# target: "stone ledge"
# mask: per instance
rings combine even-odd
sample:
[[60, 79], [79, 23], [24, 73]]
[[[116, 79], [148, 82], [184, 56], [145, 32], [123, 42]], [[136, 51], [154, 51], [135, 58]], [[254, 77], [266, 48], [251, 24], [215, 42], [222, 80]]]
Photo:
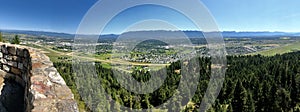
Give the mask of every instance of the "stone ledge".
[[54, 67], [53, 64], [47, 56], [40, 51], [36, 49], [28, 47], [3, 43], [0, 43], [1, 48], [0, 51], [0, 77], [12, 79], [14, 80], [25, 88], [24, 100], [25, 104], [25, 111], [42, 112], [78, 112], [77, 104], [71, 91], [67, 86], [63, 79]]

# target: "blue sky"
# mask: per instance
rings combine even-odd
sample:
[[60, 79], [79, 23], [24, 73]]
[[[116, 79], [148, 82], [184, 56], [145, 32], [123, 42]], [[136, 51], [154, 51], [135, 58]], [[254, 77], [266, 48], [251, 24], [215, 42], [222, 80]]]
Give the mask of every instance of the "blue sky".
[[[296, 32], [300, 32], [300, 7], [300, 0], [202, 0], [202, 1], [210, 11], [214, 17], [220, 29], [224, 31], [275, 31]], [[98, 1], [96, 0], [1, 0], [0, 7], [0, 29], [11, 29], [28, 30], [47, 31], [71, 33], [75, 33], [81, 20], [92, 5]], [[189, 20], [179, 13], [167, 8], [155, 6], [141, 6], [126, 10], [120, 14], [110, 23], [104, 33], [119, 33], [136, 21], [146, 19], [161, 19], [169, 22], [175, 25], [182, 30], [197, 30]], [[163, 29], [167, 27], [162, 26], [156, 29]]]

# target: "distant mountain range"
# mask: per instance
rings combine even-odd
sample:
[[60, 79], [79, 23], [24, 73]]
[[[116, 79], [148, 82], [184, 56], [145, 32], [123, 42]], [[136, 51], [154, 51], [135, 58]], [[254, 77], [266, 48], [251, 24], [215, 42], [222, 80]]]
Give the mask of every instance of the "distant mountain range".
[[[269, 37], [280, 36], [278, 37], [285, 36], [300, 36], [300, 33], [296, 33], [278, 32], [241, 32], [229, 31], [225, 31], [220, 33], [223, 35], [221, 36], [229, 38], [231, 37], [236, 38], [240, 37], [243, 38], [248, 37], [246, 38], [263, 37]], [[141, 31], [127, 32], [124, 34], [132, 33], [129, 35], [145, 35], [153, 33], [159, 34], [163, 34], [168, 33], [168, 34], [173, 33], [175, 37], [176, 35], [177, 37], [180, 32], [184, 32], [186, 36], [191, 37], [204, 37], [203, 32], [199, 31], [163, 31], [159, 30], [157, 31]], [[205, 32], [208, 33], [217, 33], [215, 32]]]
[[19, 34], [23, 34], [35, 36], [40, 36], [55, 37], [68, 38], [72, 38], [76, 35], [72, 34], [64, 33], [51, 32], [39, 31], [35, 31], [19, 30], [0, 30], [0, 31], [4, 33]]
[[[230, 38], [230, 37], [235, 38], [246, 38], [265, 37], [284, 36], [293, 36], [291, 37], [299, 36], [300, 38], [300, 32], [298, 33], [277, 32], [243, 32], [227, 31], [223, 31], [225, 32], [221, 32], [223, 36], [223, 37]], [[178, 33], [184, 32], [187, 37], [193, 38], [198, 37], [203, 38], [203, 32], [199, 31], [170, 31], [158, 30], [156, 31], [135, 31], [123, 33], [123, 34], [127, 34], [139, 36], [140, 35], [145, 35], [143, 36], [150, 34], [162, 35], [167, 33], [168, 34], [174, 34], [174, 36], [178, 36]], [[5, 33], [20, 34], [24, 34], [36, 36], [58, 37], [61, 38], [74, 38], [76, 34], [60, 33], [54, 32], [36, 31], [17, 30], [0, 30], [0, 31]], [[119, 36], [118, 34], [110, 34], [108, 35], [101, 35], [101, 37], [110, 38], [108, 37], [113, 37], [115, 38]]]

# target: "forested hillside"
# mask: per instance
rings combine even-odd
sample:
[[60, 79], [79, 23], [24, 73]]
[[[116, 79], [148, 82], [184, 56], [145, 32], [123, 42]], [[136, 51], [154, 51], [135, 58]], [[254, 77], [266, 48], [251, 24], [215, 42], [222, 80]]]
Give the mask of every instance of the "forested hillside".
[[[300, 111], [300, 52], [295, 52], [286, 54], [267, 57], [259, 55], [251, 56], [231, 56], [227, 57], [227, 62], [228, 66], [226, 72], [226, 78], [220, 93], [215, 103], [208, 111], [225, 112], [242, 112], [255, 111], [278, 112], [284, 111], [285, 112], [291, 111], [298, 112]], [[82, 74], [73, 74], [72, 63], [53, 63], [66, 81], [68, 86], [72, 88], [76, 98], [77, 99], [86, 101], [87, 107], [85, 109], [95, 111], [123, 111], [123, 109], [119, 106], [122, 105], [136, 109], [142, 109], [151, 108], [162, 104], [170, 98], [176, 92], [181, 75], [179, 71], [181, 68], [181, 62], [176, 62], [167, 67], [166, 72], [168, 74], [164, 83], [159, 89], [149, 94], [137, 94], [130, 92], [122, 87], [114, 77], [112, 73], [118, 73], [126, 75], [131, 75], [140, 82], [145, 82], [150, 79], [153, 74], [159, 74], [163, 72], [162, 70], [156, 71], [150, 75], [149, 71], [139, 70], [134, 70], [131, 74], [123, 72], [114, 72], [110, 69], [105, 68], [101, 66], [101, 63], [96, 63], [97, 72], [97, 76], [89, 77], [86, 72], [82, 72]], [[184, 111], [197, 111], [201, 102], [209, 81], [211, 66], [209, 58], [199, 58], [200, 74], [201, 76], [196, 93], [190, 101], [183, 100], [184, 98], [172, 100], [171, 106], [174, 108], [167, 110], [171, 112], [179, 108], [180, 108]], [[110, 95], [112, 99], [108, 97], [93, 97], [97, 95], [82, 98], [77, 94], [96, 94], [102, 91], [101, 89], [88, 90], [84, 89], [98, 84], [87, 84], [78, 86], [78, 80], [75, 79], [80, 76], [85, 76], [86, 82], [94, 83], [97, 82], [103, 86], [105, 91]], [[84, 67], [75, 68], [84, 71]], [[189, 96], [189, 94], [184, 94], [183, 97]], [[107, 107], [106, 110], [103, 110], [103, 106]], [[113, 104], [113, 100], [119, 102]], [[83, 105], [82, 101], [79, 105]], [[187, 107], [186, 103], [190, 103]], [[102, 110], [96, 110], [101, 108]]]

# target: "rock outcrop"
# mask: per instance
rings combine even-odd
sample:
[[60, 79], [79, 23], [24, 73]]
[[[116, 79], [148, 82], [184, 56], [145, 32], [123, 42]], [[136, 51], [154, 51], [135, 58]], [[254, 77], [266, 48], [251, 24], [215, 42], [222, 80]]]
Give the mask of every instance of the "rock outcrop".
[[1, 48], [0, 51], [0, 90], [1, 88], [0, 97], [0, 112], [10, 111], [43, 112], [78, 112], [77, 104], [71, 91], [67, 86], [63, 79], [54, 67], [53, 64], [48, 57], [39, 51], [33, 48], [10, 44], [0, 43]]

